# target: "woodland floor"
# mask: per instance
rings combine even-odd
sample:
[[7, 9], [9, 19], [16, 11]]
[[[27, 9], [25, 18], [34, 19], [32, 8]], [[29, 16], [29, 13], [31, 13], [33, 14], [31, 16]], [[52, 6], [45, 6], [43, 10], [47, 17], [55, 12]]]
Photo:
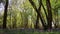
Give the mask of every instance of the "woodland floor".
[[47, 31], [35, 29], [3, 29], [5, 30], [1, 29], [0, 30], [0, 34], [60, 34], [60, 30], [57, 30]]

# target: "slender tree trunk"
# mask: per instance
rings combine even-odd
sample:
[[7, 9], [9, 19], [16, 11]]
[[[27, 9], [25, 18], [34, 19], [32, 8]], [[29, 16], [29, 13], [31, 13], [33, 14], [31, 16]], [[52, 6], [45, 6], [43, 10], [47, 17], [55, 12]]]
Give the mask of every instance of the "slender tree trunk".
[[8, 5], [8, 0], [6, 0], [6, 3], [4, 11], [3, 23], [3, 29], [6, 29], [7, 17]]
[[[41, 6], [42, 6], [44, 11], [46, 15], [47, 18], [46, 8], [45, 10], [43, 3], [42, 4], [42, 0], [39, 0], [39, 6], [38, 10], [41, 14], [40, 10], [41, 12]], [[39, 28], [38, 23], [39, 25], [39, 15], [37, 15], [36, 25], [35, 28]], [[45, 24], [43, 25], [45, 26], [43, 26], [45, 30], [47, 29], [47, 25]], [[45, 22], [43, 18], [42, 19], [44, 23], [45, 23]]]
[[39, 28], [38, 23], [39, 25], [39, 15], [37, 15], [37, 17], [35, 27], [37, 30]]
[[13, 28], [16, 28], [17, 18], [16, 20], [16, 15], [12, 18], [14, 18], [13, 24]]
[[[39, 17], [44, 28], [46, 27], [43, 19], [42, 18], [40, 11], [41, 9], [42, 0], [39, 0], [39, 8], [37, 10], [35, 3], [31, 0], [29, 0], [29, 1], [37, 13], [37, 14]], [[38, 23], [37, 24], [38, 19], [36, 22], [37, 27], [36, 25], [37, 28], [39, 26], [37, 25]]]
[[[39, 28], [38, 23], [39, 25], [39, 18], [40, 18], [38, 14], [37, 13], [37, 18], [36, 22], [35, 27], [37, 30]], [[38, 12], [42, 11], [41, 10], [41, 4], [42, 0], [39, 0], [39, 5]]]
[[51, 7], [50, 0], [46, 0], [46, 4], [48, 13], [47, 20], [48, 24], [48, 28], [51, 29], [52, 27], [52, 14]]

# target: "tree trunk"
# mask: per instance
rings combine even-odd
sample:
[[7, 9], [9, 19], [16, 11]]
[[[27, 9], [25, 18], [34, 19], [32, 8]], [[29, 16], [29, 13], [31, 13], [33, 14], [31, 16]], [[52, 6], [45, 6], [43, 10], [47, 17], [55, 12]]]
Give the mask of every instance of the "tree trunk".
[[[43, 20], [40, 12], [41, 8], [42, 0], [39, 0], [39, 8], [37, 10], [35, 3], [31, 0], [29, 0], [29, 1], [37, 13], [37, 14], [39, 17], [44, 28], [46, 28], [46, 26], [44, 20]], [[37, 24], [39, 23], [37, 23], [38, 19], [36, 22], [36, 27], [38, 27], [38, 25]]]
[[48, 28], [51, 29], [52, 27], [52, 14], [51, 7], [50, 0], [46, 0], [46, 4], [48, 13], [47, 20], [48, 24]]
[[6, 3], [4, 11], [3, 23], [3, 29], [6, 29], [7, 18], [7, 14], [8, 6], [8, 0], [6, 0]]
[[14, 17], [13, 26], [13, 28], [16, 28], [16, 24], [17, 20], [15, 15]]
[[37, 20], [36, 21], [35, 28], [38, 29], [39, 28], [38, 23], [39, 25], [39, 15], [37, 15]]

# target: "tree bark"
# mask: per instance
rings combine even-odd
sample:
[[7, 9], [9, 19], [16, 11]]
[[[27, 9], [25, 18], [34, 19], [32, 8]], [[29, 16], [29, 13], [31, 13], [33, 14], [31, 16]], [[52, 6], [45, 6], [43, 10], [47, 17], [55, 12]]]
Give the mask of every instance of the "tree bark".
[[35, 29], [38, 29], [39, 27], [38, 23], [39, 25], [39, 15], [37, 15], [36, 24], [35, 25]]
[[46, 0], [46, 4], [48, 13], [47, 20], [48, 24], [48, 28], [51, 29], [52, 27], [52, 14], [51, 7], [50, 0]]
[[8, 5], [8, 0], [6, 0], [6, 3], [4, 11], [3, 23], [3, 29], [6, 29], [7, 17]]
[[[39, 8], [37, 10], [35, 3], [31, 0], [29, 0], [29, 1], [37, 13], [39, 17], [44, 28], [45, 28], [45, 24], [40, 13], [41, 8], [41, 4], [42, 0], [40, 0], [39, 4]], [[39, 26], [37, 24], [35, 25]], [[36, 22], [37, 23], [38, 19]]]

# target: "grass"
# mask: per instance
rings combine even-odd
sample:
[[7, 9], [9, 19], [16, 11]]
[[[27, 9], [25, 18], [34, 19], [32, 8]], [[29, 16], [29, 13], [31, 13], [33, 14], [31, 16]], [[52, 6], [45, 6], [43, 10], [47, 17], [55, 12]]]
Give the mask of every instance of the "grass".
[[50, 32], [44, 31], [43, 32], [38, 30], [30, 29], [17, 29], [13, 30], [3, 29], [5, 30], [0, 29], [0, 34], [60, 34], [60, 32], [55, 31], [53, 32], [54, 31]]

